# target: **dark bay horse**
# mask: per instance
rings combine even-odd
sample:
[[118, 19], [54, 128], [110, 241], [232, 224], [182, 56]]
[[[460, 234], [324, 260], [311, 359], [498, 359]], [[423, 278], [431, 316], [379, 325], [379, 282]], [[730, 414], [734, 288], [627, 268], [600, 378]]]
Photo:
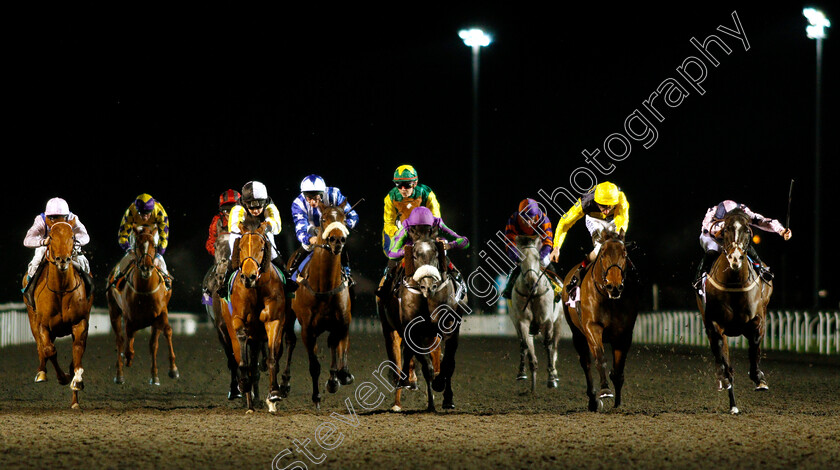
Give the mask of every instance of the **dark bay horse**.
[[247, 413], [254, 412], [254, 396], [258, 390], [259, 368], [258, 355], [267, 343], [268, 367], [270, 383], [266, 403], [271, 414], [276, 412], [276, 402], [282, 399], [277, 381], [278, 362], [283, 350], [281, 332], [286, 319], [286, 300], [281, 272], [271, 263], [272, 246], [266, 235], [267, 226], [264, 224], [252, 229], [244, 225], [240, 225], [239, 255], [234, 254], [234, 267], [238, 268], [230, 290], [230, 300], [222, 302], [220, 308], [231, 343], [233, 354], [239, 370], [239, 389], [246, 397]]
[[[602, 244], [599, 253], [580, 281], [580, 286], [569, 291], [568, 286], [573, 274], [573, 270], [566, 276], [562, 293], [564, 313], [573, 335], [573, 342], [586, 377], [589, 411], [599, 411], [603, 409], [603, 399], [614, 397], [614, 407], [620, 407], [626, 358], [632, 342], [632, 335], [638, 311], [639, 284], [637, 279], [628, 276], [630, 268], [623, 230], [618, 233], [606, 230], [595, 233], [595, 241]], [[608, 374], [615, 388], [615, 393], [610, 389], [607, 379], [607, 362], [604, 346], [611, 343], [613, 355], [613, 370]], [[599, 389], [595, 388], [590, 369], [593, 359], [600, 378]]]
[[225, 277], [230, 262], [230, 253], [229, 234], [224, 227], [219, 226], [217, 238], [215, 242], [215, 252], [214, 263], [205, 275], [204, 286], [209, 292], [211, 303], [205, 305], [206, 310], [214, 325], [219, 341], [223, 348], [231, 376], [228, 394], [228, 400], [234, 400], [242, 397], [239, 387], [239, 366], [234, 356], [231, 338], [224, 320], [225, 313], [222, 308], [228, 308], [227, 302], [219, 297], [218, 289], [221, 284], [227, 281]]
[[769, 390], [764, 375], [759, 368], [761, 344], [765, 334], [765, 320], [767, 307], [773, 290], [772, 282], [763, 281], [753, 269], [746, 255], [752, 235], [749, 225], [749, 217], [739, 208], [725, 214], [723, 231], [723, 249], [713, 265], [705, 282], [705, 298], [698, 294], [697, 300], [715, 361], [719, 390], [728, 390], [731, 414], [738, 414], [734, 393], [734, 371], [729, 358], [729, 349], [727, 337], [743, 335], [748, 341], [749, 347], [750, 369], [749, 375], [755, 384], [757, 391]]
[[[79, 408], [78, 394], [84, 387], [83, 378], [82, 357], [85, 351], [88, 332], [90, 311], [92, 306], [92, 293], [87, 292], [83, 281], [72, 262], [75, 245], [74, 231], [75, 221], [46, 221], [50, 236], [44, 261], [48, 264], [37, 281], [32, 298], [35, 305], [27, 305], [29, 322], [37, 347], [40, 364], [34, 382], [46, 382], [46, 361], [50, 359], [55, 369], [58, 381], [62, 385], [70, 384], [72, 395], [71, 407], [75, 409]], [[69, 368], [73, 375], [65, 374], [58, 364], [54, 340], [62, 336], [73, 335], [72, 358]]]
[[[349, 232], [346, 226], [344, 209], [337, 206], [326, 206], [322, 203], [319, 207], [321, 218], [316, 237], [324, 242], [316, 244], [309, 260], [298, 278], [299, 285], [292, 303], [292, 311], [301, 327], [301, 338], [309, 359], [309, 370], [312, 381], [312, 401], [319, 409], [321, 398], [318, 382], [321, 368], [317, 355], [317, 337], [328, 330], [328, 345], [331, 351], [330, 377], [326, 383], [327, 392], [335, 393], [340, 385], [349, 385], [355, 380], [348, 367], [349, 330], [351, 319], [351, 302], [348, 286], [348, 280], [344, 275], [340, 260]], [[285, 328], [287, 337], [291, 334], [286, 370], [283, 376], [283, 391], [288, 394], [291, 354], [294, 347], [293, 318]]]
[[[462, 315], [465, 310], [466, 294], [447, 270], [448, 264], [442, 242], [436, 241], [434, 236], [428, 237], [421, 236], [405, 249], [405, 274], [396, 296], [380, 307], [380, 316], [386, 338], [390, 360], [401, 365], [401, 371], [411, 371], [412, 361], [416, 358], [427, 384], [427, 411], [435, 411], [433, 391], [443, 392], [443, 409], [455, 409], [451, 381], [454, 371]], [[398, 385], [402, 388], [409, 388], [413, 386], [410, 375], [403, 373]], [[392, 411], [401, 409], [398, 394]]]
[[[172, 290], [166, 287], [164, 275], [155, 264], [156, 250], [155, 236], [157, 231], [155, 227], [137, 226], [134, 233], [135, 240], [133, 250], [134, 261], [120, 279], [113, 279], [117, 266], [111, 273], [106, 293], [111, 323], [116, 336], [117, 361], [114, 382], [122, 385], [125, 381], [123, 365], [131, 366], [134, 355], [134, 341], [136, 332], [151, 325], [151, 334], [149, 345], [151, 360], [151, 376], [149, 384], [160, 385], [158, 374], [157, 359], [159, 337], [162, 331], [167, 339], [169, 350], [169, 376], [174, 379], [179, 379], [179, 372], [175, 362], [175, 354], [172, 339], [172, 329], [168, 321], [168, 303], [172, 294]], [[125, 338], [123, 334], [123, 322], [125, 330]]]

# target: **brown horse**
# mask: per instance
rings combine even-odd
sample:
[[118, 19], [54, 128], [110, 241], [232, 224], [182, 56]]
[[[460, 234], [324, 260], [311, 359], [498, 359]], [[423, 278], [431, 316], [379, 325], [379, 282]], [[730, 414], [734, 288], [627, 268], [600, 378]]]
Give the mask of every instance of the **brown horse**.
[[240, 224], [241, 237], [238, 242], [238, 255], [234, 253], [233, 262], [238, 271], [234, 278], [230, 292], [230, 302], [223, 302], [220, 308], [231, 343], [234, 358], [239, 368], [239, 389], [246, 397], [247, 414], [254, 412], [254, 396], [258, 391], [259, 371], [259, 353], [267, 342], [270, 387], [266, 400], [269, 412], [276, 413], [276, 402], [282, 399], [277, 381], [277, 370], [282, 348], [281, 330], [286, 319], [286, 300], [281, 272], [271, 263], [272, 245], [266, 233], [267, 226], [263, 224], [253, 228]]
[[[134, 233], [133, 260], [122, 276], [114, 278], [119, 265], [112, 270], [106, 292], [111, 323], [116, 336], [117, 361], [114, 382], [121, 385], [125, 382], [123, 364], [130, 367], [134, 357], [134, 341], [136, 332], [150, 326], [152, 327], [149, 345], [151, 360], [151, 375], [149, 384], [160, 385], [158, 374], [157, 357], [159, 337], [162, 331], [165, 335], [168, 343], [170, 363], [169, 376], [174, 379], [179, 378], [179, 372], [175, 362], [175, 356], [172, 339], [172, 329], [168, 321], [168, 303], [173, 292], [165, 284], [164, 274], [155, 264], [156, 251], [155, 244], [156, 227], [137, 226]], [[126, 333], [123, 337], [123, 324]]]
[[[85, 351], [88, 332], [90, 311], [92, 306], [92, 293], [87, 293], [83, 280], [72, 263], [75, 245], [74, 231], [75, 220], [69, 222], [46, 220], [49, 236], [45, 260], [48, 264], [37, 281], [33, 295], [34, 306], [27, 303], [27, 308], [30, 325], [37, 346], [40, 364], [34, 382], [46, 382], [46, 361], [50, 359], [55, 369], [58, 381], [62, 385], [70, 384], [72, 395], [71, 408], [79, 409], [78, 392], [84, 388], [83, 378], [82, 357]], [[65, 374], [58, 364], [57, 353], [54, 343], [55, 338], [73, 335], [72, 358], [69, 368], [74, 374]]]
[[[638, 280], [627, 276], [630, 266], [624, 241], [624, 230], [619, 233], [603, 230], [596, 233], [594, 239], [596, 243], [601, 243], [601, 248], [595, 260], [583, 276], [578, 287], [574, 287], [569, 292], [569, 285], [575, 270], [566, 275], [562, 294], [565, 316], [572, 332], [574, 345], [586, 377], [589, 411], [603, 410], [603, 399], [614, 397], [614, 407], [620, 407], [626, 357], [631, 346], [633, 329], [637, 318], [639, 289]], [[611, 343], [613, 355], [613, 370], [608, 374], [615, 388], [615, 393], [610, 389], [607, 379], [607, 362], [604, 346]], [[595, 388], [590, 368], [593, 360], [600, 376], [600, 389]]]
[[[325, 243], [315, 245], [309, 261], [300, 274], [298, 282], [302, 288], [297, 289], [292, 305], [293, 314], [301, 325], [301, 338], [309, 359], [309, 370], [312, 381], [312, 400], [319, 409], [321, 398], [318, 381], [321, 369], [317, 356], [317, 337], [325, 331], [329, 331], [328, 342], [331, 354], [330, 377], [326, 385], [328, 393], [335, 393], [340, 385], [348, 385], [354, 382], [354, 376], [350, 373], [348, 364], [349, 330], [351, 319], [351, 302], [347, 280], [340, 262], [349, 231], [346, 226], [344, 209], [337, 206], [325, 206], [322, 202], [319, 206], [321, 217], [317, 237]], [[283, 376], [283, 386], [284, 394], [288, 393], [289, 386], [291, 355], [294, 345], [293, 318], [286, 325], [287, 338], [291, 334], [286, 370]]]
[[763, 281], [752, 268], [746, 254], [752, 235], [749, 225], [749, 218], [742, 210], [734, 209], [724, 216], [723, 240], [723, 250], [718, 257], [705, 281], [705, 297], [698, 294], [697, 300], [715, 360], [719, 390], [728, 390], [731, 414], [739, 414], [734, 397], [734, 371], [730, 363], [727, 337], [743, 335], [749, 342], [750, 377], [756, 385], [756, 391], [769, 390], [764, 375], [759, 368], [761, 344], [765, 334], [765, 316], [773, 288], [772, 282]]
[[[455, 355], [457, 351], [461, 319], [466, 301], [466, 292], [462, 292], [447, 270], [448, 264], [442, 243], [435, 241], [436, 236], [434, 232], [427, 235], [413, 234], [414, 244], [405, 249], [405, 275], [396, 294], [379, 306], [380, 318], [390, 361], [401, 366], [401, 378], [397, 383], [400, 388], [416, 388], [416, 379], [411, 375], [414, 358], [418, 361], [427, 384], [427, 411], [435, 411], [433, 391], [443, 392], [443, 409], [455, 409], [451, 381], [455, 367]], [[399, 388], [395, 395], [394, 411], [401, 411]]]

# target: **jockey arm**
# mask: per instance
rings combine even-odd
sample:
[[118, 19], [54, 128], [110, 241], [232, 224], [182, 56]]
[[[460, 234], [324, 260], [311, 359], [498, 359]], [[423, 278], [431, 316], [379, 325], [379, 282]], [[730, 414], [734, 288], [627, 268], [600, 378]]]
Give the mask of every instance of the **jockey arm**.
[[404, 255], [406, 240], [407, 242], [410, 238], [408, 234], [408, 227], [404, 225], [397, 233], [394, 237], [394, 241], [386, 254], [389, 259], [398, 259], [403, 257]]
[[345, 214], [345, 225], [350, 229], [354, 229], [354, 228], [358, 222], [358, 215], [349, 203], [346, 197], [344, 197], [338, 188], [328, 188], [328, 191], [334, 201], [329, 201], [333, 204], [342, 208]]
[[32, 226], [28, 230], [23, 242], [24, 246], [28, 248], [37, 248], [42, 246], [46, 243], [47, 237], [47, 232], [46, 225], [41, 215], [36, 216]]
[[431, 211], [433, 216], [439, 218], [441, 217], [440, 206], [435, 194], [433, 191], [429, 190], [429, 192], [425, 206]]
[[75, 219], [74, 232], [75, 241], [79, 246], [83, 246], [89, 243], [90, 237], [86, 228], [82, 223], [78, 217], [71, 213], [68, 219], [71, 220]]
[[391, 199], [390, 194], [385, 196], [384, 203], [384, 225], [383, 230], [388, 237], [394, 237], [397, 232], [401, 229], [402, 223], [398, 227], [399, 214]]
[[585, 215], [582, 209], [582, 204], [579, 198], [576, 203], [566, 212], [563, 215], [558, 222], [553, 245], [552, 260], [556, 261], [555, 254], [559, 254], [559, 250], [565, 240], [567, 232], [570, 230], [573, 225]]
[[311, 250], [310, 239], [310, 226], [312, 225], [309, 219], [309, 215], [306, 208], [307, 204], [302, 194], [293, 201], [291, 208], [292, 218], [295, 229], [295, 237], [303, 246], [305, 250], [309, 251]]
[[211, 256], [215, 256], [215, 244], [218, 236], [218, 232], [219, 222], [221, 218], [219, 214], [216, 214], [213, 218], [209, 227], [207, 240], [205, 244], [205, 248]]
[[159, 238], [158, 249], [161, 255], [164, 253], [168, 245], [169, 227], [169, 221], [168, 216], [162, 205], [158, 202], [155, 202], [154, 216]]
[[128, 250], [129, 246], [129, 238], [131, 230], [133, 230], [134, 226], [134, 218], [130, 208], [125, 211], [125, 212], [121, 220], [120, 227], [118, 233], [118, 243], [121, 249]]
[[469, 242], [468, 238], [461, 236], [451, 229], [440, 219], [439, 226], [439, 237], [445, 239], [449, 249], [456, 248], [461, 249], [465, 249], [469, 247]]

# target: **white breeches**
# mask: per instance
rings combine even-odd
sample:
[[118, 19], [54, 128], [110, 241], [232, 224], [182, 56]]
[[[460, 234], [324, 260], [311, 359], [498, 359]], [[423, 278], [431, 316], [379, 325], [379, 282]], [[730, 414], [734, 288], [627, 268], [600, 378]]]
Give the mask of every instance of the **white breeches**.
[[[594, 237], [596, 233], [605, 229], [615, 231], [616, 228], [614, 220], [608, 221], [585, 215], [585, 224], [591, 236]], [[597, 256], [602, 245], [593, 239], [593, 255]]]

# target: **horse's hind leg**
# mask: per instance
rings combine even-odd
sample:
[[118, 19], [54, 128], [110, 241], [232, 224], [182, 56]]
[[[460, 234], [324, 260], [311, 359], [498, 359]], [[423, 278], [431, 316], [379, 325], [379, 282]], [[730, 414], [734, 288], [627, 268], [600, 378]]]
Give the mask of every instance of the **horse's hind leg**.
[[173, 337], [173, 330], [168, 322], [168, 318], [164, 316], [163, 325], [163, 331], [167, 341], [169, 352], [169, 358], [170, 366], [168, 374], [170, 378], [177, 379], [180, 377], [179, 371], [175, 362], [176, 358], [172, 337]]
[[617, 408], [621, 405], [621, 396], [624, 379], [624, 371], [627, 354], [630, 348], [630, 337], [628, 339], [615, 344], [613, 344], [613, 369], [610, 373], [610, 378], [614, 386], [615, 392], [614, 407]]
[[123, 369], [123, 350], [125, 341], [125, 337], [123, 336], [122, 313], [111, 299], [111, 294], [108, 295], [109, 305], [109, 315], [113, 331], [114, 331], [116, 339], [117, 362], [116, 365], [116, 374], [113, 380], [117, 384], [123, 384], [125, 381]]
[[759, 368], [760, 360], [760, 348], [764, 335], [764, 328], [763, 325], [753, 333], [747, 336], [749, 344], [750, 372], [750, 377], [756, 385], [755, 391], [765, 391], [769, 389], [764, 374]]
[[556, 369], [557, 351], [559, 336], [559, 321], [557, 325], [550, 325], [544, 329], [543, 335], [547, 358], [547, 372], [548, 376], [547, 383], [547, 388], [556, 388], [559, 382]]
[[292, 360], [292, 354], [296, 344], [296, 336], [294, 332], [294, 317], [292, 317], [291, 323], [287, 322], [284, 328], [285, 346], [288, 350], [286, 363], [286, 367], [282, 375], [282, 380], [280, 386], [280, 394], [281, 398], [287, 398], [290, 391], [290, 372]]

